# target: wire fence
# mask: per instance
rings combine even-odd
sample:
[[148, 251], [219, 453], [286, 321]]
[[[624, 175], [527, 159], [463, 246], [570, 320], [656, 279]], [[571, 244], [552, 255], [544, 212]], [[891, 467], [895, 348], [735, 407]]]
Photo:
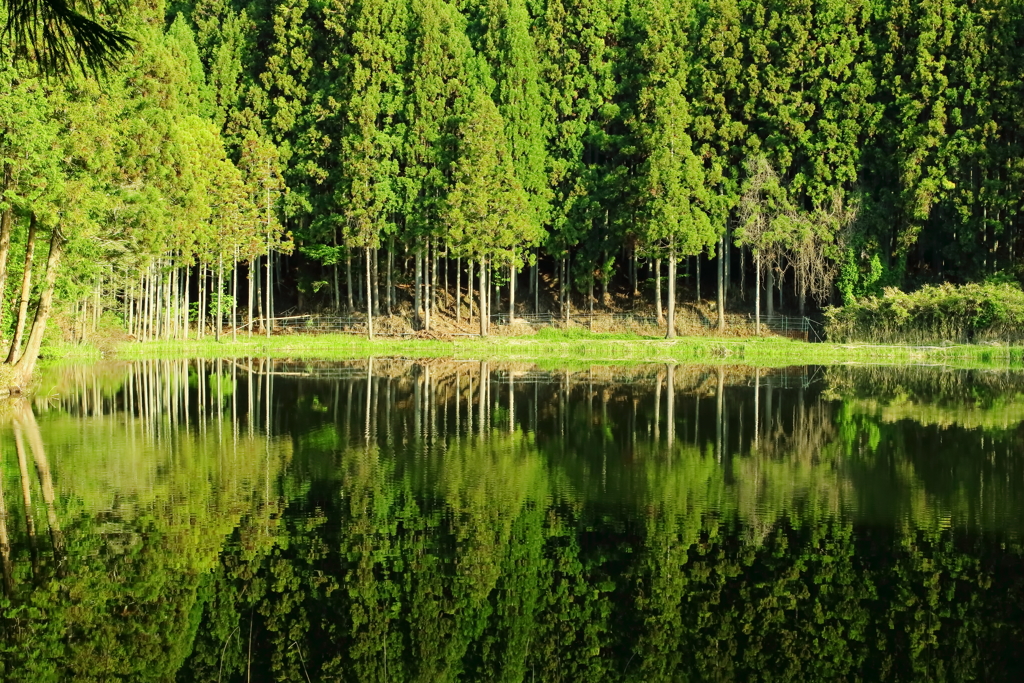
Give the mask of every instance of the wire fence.
[[[515, 316], [514, 324], [535, 327], [572, 327], [604, 330], [618, 328], [646, 328], [663, 327], [665, 323], [656, 317], [629, 313], [574, 313], [568, 316], [552, 313], [530, 313]], [[272, 318], [272, 329], [279, 332], [318, 334], [341, 333], [366, 334], [366, 318], [362, 315], [332, 315], [312, 314]], [[761, 330], [771, 333], [817, 341], [822, 341], [820, 326], [806, 316], [773, 315], [760, 317]], [[717, 318], [686, 312], [677, 313], [677, 324], [684, 326], [698, 326], [707, 329], [717, 329]], [[726, 328], [734, 331], [741, 330], [753, 332], [757, 321], [752, 314], [726, 314], [725, 319]], [[490, 315], [491, 324], [500, 326], [510, 324], [507, 311]], [[234, 323], [240, 331], [249, 328], [246, 320], [239, 318]], [[256, 319], [253, 323], [256, 330], [262, 330], [262, 320]], [[399, 336], [416, 334], [410, 330], [405, 332], [390, 332]], [[390, 333], [386, 330], [380, 330], [385, 337]]]

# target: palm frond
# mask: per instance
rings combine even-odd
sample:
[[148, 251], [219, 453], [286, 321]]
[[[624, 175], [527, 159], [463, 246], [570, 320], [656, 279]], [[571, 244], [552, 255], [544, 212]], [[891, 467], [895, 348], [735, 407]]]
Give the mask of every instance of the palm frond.
[[6, 6], [7, 20], [3, 35], [5, 44], [13, 48], [15, 59], [32, 59], [44, 73], [54, 75], [67, 73], [76, 68], [83, 72], [102, 73], [118, 58], [130, 50], [134, 40], [124, 32], [101, 25], [96, 19], [98, 12], [115, 17], [125, 6], [125, 0], [0, 0]]

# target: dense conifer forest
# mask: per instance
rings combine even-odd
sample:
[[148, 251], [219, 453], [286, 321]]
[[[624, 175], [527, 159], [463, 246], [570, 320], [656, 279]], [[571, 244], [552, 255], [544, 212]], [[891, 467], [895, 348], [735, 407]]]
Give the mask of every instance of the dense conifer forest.
[[128, 52], [98, 68], [55, 70], [52, 53], [6, 48], [0, 68], [0, 306], [11, 359], [38, 341], [27, 328], [31, 310], [60, 312], [64, 332], [79, 335], [109, 319], [141, 339], [202, 334], [214, 319], [237, 315], [252, 331], [265, 314], [326, 311], [413, 314], [420, 329], [438, 314], [475, 322], [480, 312], [507, 312], [511, 293], [518, 313], [626, 304], [673, 313], [676, 302], [716, 298], [719, 311], [761, 308], [803, 313], [896, 287], [909, 291], [925, 284], [1020, 281], [1020, 206], [1024, 193], [1024, 49], [1024, 3], [987, 0], [286, 0], [276, 1], [178, 0], [133, 4], [95, 18], [130, 39]]

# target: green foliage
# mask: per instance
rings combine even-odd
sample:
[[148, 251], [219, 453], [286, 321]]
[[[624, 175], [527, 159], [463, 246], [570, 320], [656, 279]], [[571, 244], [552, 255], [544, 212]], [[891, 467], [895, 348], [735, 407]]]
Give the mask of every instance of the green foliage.
[[961, 343], [989, 341], [1018, 342], [1024, 338], [1024, 293], [1017, 284], [983, 284], [926, 286], [910, 294], [888, 287], [881, 296], [869, 296], [839, 308], [826, 310], [826, 331], [830, 340], [908, 343], [952, 341]]
[[531, 245], [539, 239], [538, 228], [534, 214], [518, 177], [498, 109], [487, 93], [477, 90], [473, 95], [466, 117], [459, 127], [459, 157], [455, 165], [453, 186], [445, 210], [445, 221], [449, 227], [448, 240], [462, 253], [477, 259], [483, 258], [518, 264], [515, 248]]

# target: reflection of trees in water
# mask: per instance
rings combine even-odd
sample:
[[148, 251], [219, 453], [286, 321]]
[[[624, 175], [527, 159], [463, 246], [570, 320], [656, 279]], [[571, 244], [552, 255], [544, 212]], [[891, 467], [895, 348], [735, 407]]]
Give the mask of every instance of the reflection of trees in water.
[[[7, 495], [6, 515], [0, 515], [10, 537], [9, 593], [0, 611], [0, 679], [13, 681], [82, 680], [172, 680], [188, 656], [203, 609], [205, 589], [226, 540], [240, 524], [265, 528], [276, 505], [257, 484], [269, 477], [276, 481], [288, 444], [253, 435], [215, 418], [215, 405], [202, 425], [195, 419], [195, 395], [183, 396], [190, 383], [185, 365], [175, 378], [173, 363], [159, 366], [161, 386], [155, 373], [122, 372], [120, 385], [97, 377], [58, 398], [36, 401], [39, 419], [26, 400], [7, 403], [7, 446], [0, 455], [0, 482], [6, 491], [21, 489], [22, 495], [15, 506]], [[42, 516], [51, 534], [46, 542], [35, 533]], [[28, 456], [32, 456], [35, 472], [29, 471]], [[191, 401], [191, 416], [183, 408]]]
[[[56, 662], [57, 672], [119, 672], [136, 680], [180, 680], [575, 681], [970, 679], [1002, 680], [1018, 661], [1024, 568], [1011, 533], [992, 539], [957, 521], [956, 498], [932, 488], [932, 503], [861, 528], [853, 526], [878, 478], [915, 457], [908, 447], [916, 426], [902, 422], [902, 441], [883, 434], [871, 451], [870, 425], [890, 429], [789, 374], [675, 366], [647, 369], [622, 382], [603, 372], [537, 373], [528, 366], [470, 363], [401, 364], [379, 360], [320, 368], [250, 360], [133, 366], [107, 387], [84, 376], [86, 389], [39, 413], [50, 461], [54, 505], [65, 536], [66, 576], [59, 580], [49, 563], [33, 586], [27, 526], [19, 520], [10, 545], [17, 605], [48, 594], [35, 621], [3, 620], [2, 663], [20, 675], [34, 662]], [[880, 489], [897, 502], [914, 482], [930, 483], [913, 467], [899, 487]], [[5, 458], [5, 491], [17, 491], [13, 456]], [[1018, 491], [986, 480], [987, 492], [1011, 501]], [[28, 494], [43, 501], [38, 481]]]

